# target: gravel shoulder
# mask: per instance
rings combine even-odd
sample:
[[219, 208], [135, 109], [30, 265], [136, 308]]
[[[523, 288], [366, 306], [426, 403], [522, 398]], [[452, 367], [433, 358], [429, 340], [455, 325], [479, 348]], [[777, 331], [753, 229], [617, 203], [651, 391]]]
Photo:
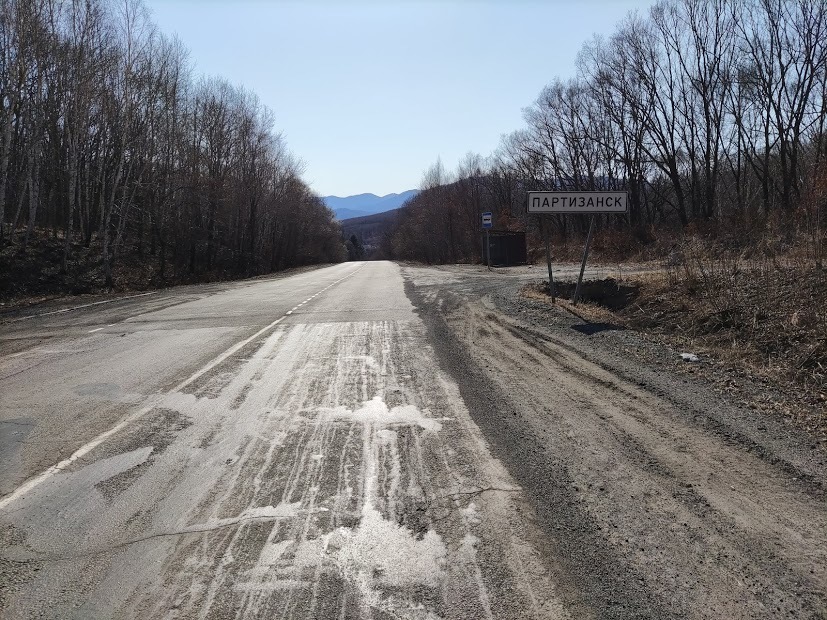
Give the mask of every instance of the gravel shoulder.
[[[729, 377], [726, 369], [704, 359], [699, 366], [683, 363], [675, 349], [613, 324], [590, 324], [564, 310], [518, 295], [527, 278], [451, 267], [435, 269], [409, 265], [404, 268], [408, 294], [427, 326], [441, 362], [450, 371], [472, 416], [492, 448], [530, 498], [545, 537], [543, 553], [559, 560], [557, 579], [568, 608], [583, 611], [572, 615], [608, 618], [822, 618], [827, 612], [827, 450], [817, 436], [799, 428], [790, 418], [750, 407], [750, 396], [771, 392], [772, 386], [754, 385], [749, 377]], [[740, 384], [737, 393], [728, 388], [730, 379]]]

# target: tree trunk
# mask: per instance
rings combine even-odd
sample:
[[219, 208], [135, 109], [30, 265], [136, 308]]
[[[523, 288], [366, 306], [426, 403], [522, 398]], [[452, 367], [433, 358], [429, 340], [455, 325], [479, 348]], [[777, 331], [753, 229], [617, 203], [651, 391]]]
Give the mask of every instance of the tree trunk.
[[40, 191], [39, 184], [40, 162], [39, 157], [32, 173], [28, 180], [29, 186], [29, 219], [23, 243], [21, 247], [21, 253], [26, 251], [35, 224], [39, 202], [39, 195]]
[[61, 264], [60, 272], [65, 275], [68, 271], [68, 262], [70, 254], [74, 215], [76, 204], [77, 164], [76, 148], [70, 137], [69, 156], [69, 167], [68, 210], [65, 230], [64, 249]]
[[0, 146], [0, 247], [4, 246], [5, 236], [5, 204], [8, 174], [8, 168], [10, 159], [12, 135], [11, 136], [13, 114], [16, 103], [14, 98], [12, 98], [7, 117], [4, 124], [2, 135], [2, 143]]

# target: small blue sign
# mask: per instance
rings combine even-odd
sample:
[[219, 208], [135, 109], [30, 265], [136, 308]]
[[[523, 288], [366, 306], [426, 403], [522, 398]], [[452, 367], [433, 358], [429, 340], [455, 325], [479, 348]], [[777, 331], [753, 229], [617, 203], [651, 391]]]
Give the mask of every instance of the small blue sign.
[[493, 227], [493, 221], [492, 212], [483, 212], [482, 215], [482, 227], [485, 229], [489, 229]]

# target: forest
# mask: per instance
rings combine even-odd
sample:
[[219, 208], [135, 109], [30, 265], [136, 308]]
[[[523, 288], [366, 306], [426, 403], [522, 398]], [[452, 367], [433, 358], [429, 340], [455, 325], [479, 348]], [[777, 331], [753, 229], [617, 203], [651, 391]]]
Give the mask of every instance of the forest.
[[258, 275], [301, 265], [345, 260], [347, 253], [333, 214], [301, 178], [302, 162], [289, 151], [275, 125], [275, 118], [254, 93], [217, 77], [195, 77], [182, 42], [159, 31], [141, 0], [0, 0], [0, 289], [5, 296], [66, 286], [76, 292], [145, 280], [158, 284]]
[[[556, 190], [627, 190], [629, 214], [598, 217], [598, 245], [619, 257], [656, 255], [687, 239], [701, 237], [733, 251], [756, 250], [782, 255], [793, 248], [819, 269], [823, 263], [827, 190], [827, 4], [822, 0], [660, 0], [648, 10], [631, 13], [609, 36], [596, 36], [582, 45], [574, 79], [553, 79], [523, 111], [524, 126], [503, 137], [498, 150], [487, 156], [469, 153], [452, 173], [439, 160], [424, 172], [421, 193], [408, 202], [382, 246], [383, 256], [435, 263], [481, 261], [480, 213], [493, 211], [496, 229], [526, 230], [537, 239], [539, 220], [526, 214], [526, 192]], [[584, 216], [546, 215], [557, 247], [584, 236], [589, 221]]]

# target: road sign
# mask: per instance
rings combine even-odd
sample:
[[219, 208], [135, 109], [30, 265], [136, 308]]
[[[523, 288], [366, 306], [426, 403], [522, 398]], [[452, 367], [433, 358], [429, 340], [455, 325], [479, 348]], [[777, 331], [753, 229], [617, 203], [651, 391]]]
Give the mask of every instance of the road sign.
[[528, 213], [578, 213], [582, 214], [605, 213], [626, 213], [628, 209], [627, 200], [627, 192], [619, 191], [608, 192], [604, 191], [580, 191], [576, 192], [529, 192], [528, 199]]
[[493, 221], [492, 212], [484, 212], [482, 215], [482, 227], [485, 229], [489, 229], [493, 227]]

